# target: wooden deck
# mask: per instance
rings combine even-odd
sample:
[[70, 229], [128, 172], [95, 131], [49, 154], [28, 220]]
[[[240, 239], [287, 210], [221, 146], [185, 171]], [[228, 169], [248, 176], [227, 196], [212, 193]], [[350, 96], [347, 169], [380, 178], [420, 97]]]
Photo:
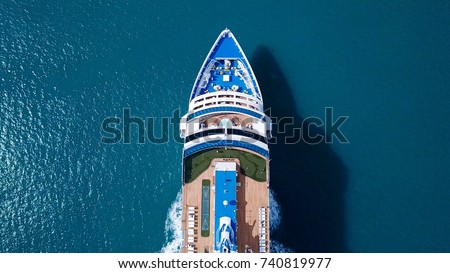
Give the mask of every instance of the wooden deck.
[[[246, 176], [239, 172], [240, 163], [238, 159], [232, 158], [218, 158], [213, 160], [208, 168], [193, 181], [184, 185], [182, 192], [183, 203], [182, 220], [182, 226], [184, 241], [182, 248], [183, 253], [188, 252], [188, 243], [192, 245], [195, 252], [214, 252], [214, 240], [215, 230], [214, 223], [215, 217], [214, 213], [215, 201], [215, 179], [214, 175], [215, 169], [215, 162], [222, 161], [233, 161], [237, 163], [238, 167], [238, 174], [237, 181], [238, 183], [236, 196], [237, 200], [237, 240], [238, 252], [252, 252], [256, 253], [260, 252], [259, 244], [260, 234], [260, 208], [266, 208], [266, 214], [265, 224], [267, 227], [267, 233], [263, 236], [267, 242], [266, 248], [268, 253], [269, 245], [269, 215], [268, 211], [269, 197], [268, 182], [258, 182]], [[202, 207], [202, 180], [207, 179], [211, 180], [210, 195], [210, 232], [208, 237], [202, 237], [200, 224]], [[188, 226], [188, 207], [195, 207], [194, 242], [191, 244], [187, 238], [193, 235], [188, 235], [188, 230], [193, 228]]]

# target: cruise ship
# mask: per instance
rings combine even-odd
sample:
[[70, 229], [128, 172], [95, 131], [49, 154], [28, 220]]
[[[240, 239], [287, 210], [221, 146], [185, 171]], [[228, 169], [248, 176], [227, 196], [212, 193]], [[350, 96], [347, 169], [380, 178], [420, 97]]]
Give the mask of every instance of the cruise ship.
[[269, 198], [269, 157], [268, 140], [271, 136], [272, 125], [270, 117], [264, 113], [262, 94], [250, 64], [238, 42], [230, 30], [224, 29], [216, 40], [201, 67], [191, 92], [188, 113], [180, 119], [180, 135], [184, 139], [182, 179], [182, 222], [183, 240], [180, 252], [187, 253], [266, 253], [270, 251]]

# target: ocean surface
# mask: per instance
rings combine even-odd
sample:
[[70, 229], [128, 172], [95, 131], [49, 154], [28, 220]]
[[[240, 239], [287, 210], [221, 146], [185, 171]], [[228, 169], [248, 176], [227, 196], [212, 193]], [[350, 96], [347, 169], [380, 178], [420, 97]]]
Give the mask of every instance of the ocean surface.
[[[346, 145], [334, 137], [333, 142], [310, 145], [302, 141], [295, 144], [284, 144], [285, 132], [274, 132], [278, 143], [271, 145], [271, 175], [273, 252], [450, 252], [450, 1], [246, 1], [238, 3], [206, 1], [12, 1], [0, 2], [0, 252], [176, 252], [180, 242], [181, 145], [174, 138], [178, 133], [176, 120], [164, 127], [164, 117], [170, 118], [178, 108], [182, 115], [187, 109], [192, 84], [205, 57], [218, 34], [226, 27], [232, 30], [249, 58], [260, 84], [267, 107], [275, 117], [292, 117], [296, 127], [309, 117], [325, 118], [325, 107], [333, 107], [333, 121], [344, 115], [349, 117], [339, 128], [348, 140]], [[130, 143], [103, 144], [101, 138], [109, 135], [102, 131], [102, 120], [112, 117], [122, 118], [124, 109], [129, 109], [133, 117], [154, 118], [155, 130], [145, 130], [157, 136], [167, 136], [168, 141], [138, 143], [137, 125], [132, 127]], [[324, 134], [324, 128], [307, 122], [313, 133]]]

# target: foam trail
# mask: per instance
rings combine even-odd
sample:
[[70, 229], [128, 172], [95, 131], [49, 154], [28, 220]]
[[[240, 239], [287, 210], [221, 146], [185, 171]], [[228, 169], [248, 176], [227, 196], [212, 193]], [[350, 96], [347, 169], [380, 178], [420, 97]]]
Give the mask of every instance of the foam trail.
[[269, 194], [270, 214], [270, 229], [272, 230], [277, 230], [281, 222], [281, 210], [279, 205], [276, 199], [276, 197], [272, 190], [270, 188]]
[[[274, 231], [278, 229], [280, 225], [281, 221], [281, 209], [277, 201], [276, 196], [273, 192], [272, 190], [269, 191], [270, 213], [270, 227], [271, 231]], [[271, 240], [270, 249], [271, 253], [292, 253], [293, 251], [279, 242], [275, 240]]]
[[270, 248], [270, 252], [273, 253], [293, 253], [293, 251], [285, 246], [281, 243], [275, 240], [271, 240]]
[[182, 239], [182, 230], [181, 226], [182, 218], [182, 195], [180, 191], [177, 195], [174, 201], [168, 211], [167, 218], [165, 222], [165, 236], [166, 238], [165, 243], [161, 250], [162, 253], [178, 253], [181, 251]]

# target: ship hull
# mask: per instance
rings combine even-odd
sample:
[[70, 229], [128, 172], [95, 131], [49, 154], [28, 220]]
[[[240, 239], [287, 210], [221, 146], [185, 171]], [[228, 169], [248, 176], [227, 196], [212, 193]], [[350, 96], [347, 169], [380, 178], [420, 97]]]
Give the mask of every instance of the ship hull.
[[182, 219], [183, 241], [181, 251], [189, 253], [210, 252], [232, 253], [237, 252], [270, 252], [269, 201], [269, 155], [268, 140], [271, 135], [271, 119], [264, 112], [262, 95], [252, 69], [242, 49], [231, 31], [226, 29], [217, 38], [203, 64], [194, 83], [189, 102], [189, 112], [182, 117], [180, 124], [180, 134], [184, 139], [183, 153], [182, 198], [183, 202]]

